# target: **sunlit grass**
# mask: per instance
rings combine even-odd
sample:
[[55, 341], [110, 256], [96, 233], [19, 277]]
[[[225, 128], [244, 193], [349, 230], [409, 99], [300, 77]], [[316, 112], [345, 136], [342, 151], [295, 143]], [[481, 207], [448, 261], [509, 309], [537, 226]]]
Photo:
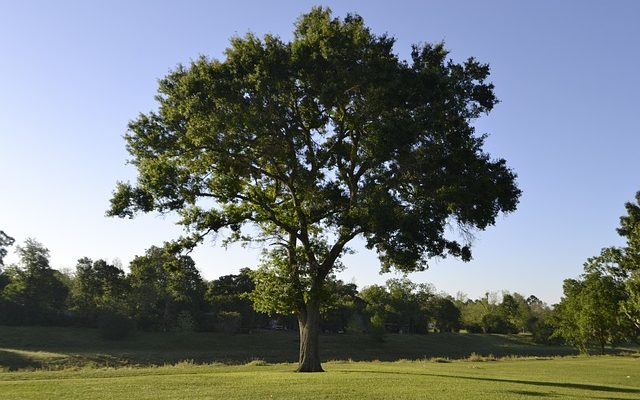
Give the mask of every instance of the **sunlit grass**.
[[269, 364], [261, 362], [233, 366], [223, 365], [195, 365], [190, 363], [150, 368], [97, 368], [73, 370], [0, 373], [0, 397], [11, 399], [281, 399], [530, 399], [534, 397], [553, 397], [561, 399], [640, 399], [640, 358], [630, 357], [572, 357], [538, 360], [503, 360], [492, 362], [457, 361], [442, 363], [430, 360], [391, 362], [329, 362], [324, 365], [327, 372], [315, 374], [293, 374], [294, 364]]

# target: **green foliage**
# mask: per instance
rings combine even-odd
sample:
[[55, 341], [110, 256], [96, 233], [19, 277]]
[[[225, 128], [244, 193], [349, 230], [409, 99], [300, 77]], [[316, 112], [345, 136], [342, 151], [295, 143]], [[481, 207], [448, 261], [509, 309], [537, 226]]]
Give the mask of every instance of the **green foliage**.
[[620, 227], [616, 230], [626, 241], [626, 246], [603, 248], [599, 255], [588, 259], [584, 266], [585, 272], [581, 280], [566, 280], [564, 287], [565, 296], [558, 308], [559, 325], [555, 335], [562, 337], [585, 353], [589, 344], [596, 344], [603, 350], [605, 345], [624, 339], [636, 339], [640, 333], [640, 192], [637, 192], [635, 203], [629, 202], [625, 204], [627, 214], [620, 218]]
[[500, 296], [496, 293], [486, 293], [483, 298], [476, 300], [459, 300], [455, 302], [460, 309], [462, 327], [470, 333], [498, 333], [533, 332], [535, 322], [550, 310], [545, 304], [532, 295], [527, 300], [520, 293], [513, 293], [503, 292], [501, 301], [497, 300]]
[[558, 318], [556, 310], [550, 307], [535, 296], [531, 295], [526, 300], [526, 304], [528, 307], [528, 311], [521, 314], [530, 315], [526, 322], [527, 331], [531, 332], [533, 341], [536, 343], [545, 344], [562, 344], [562, 338], [553, 335], [557, 325]]
[[4, 266], [3, 260], [6, 255], [7, 255], [7, 251], [6, 247], [11, 246], [15, 242], [14, 238], [11, 237], [7, 235], [4, 231], [0, 230], [0, 267]]
[[86, 257], [78, 260], [75, 273], [71, 285], [70, 300], [71, 310], [76, 314], [76, 318], [86, 324], [91, 325], [95, 323], [99, 314], [108, 310], [118, 310], [126, 315], [128, 311], [127, 297], [129, 293], [129, 287], [123, 270], [117, 266], [108, 263], [104, 260], [93, 261]]
[[461, 313], [459, 309], [456, 305], [450, 298], [442, 296], [435, 296], [429, 300], [428, 306], [429, 314], [435, 325], [435, 328], [440, 332], [456, 332], [460, 329], [461, 323], [460, 321], [461, 317]]
[[262, 326], [266, 324], [266, 318], [264, 314], [254, 310], [250, 297], [255, 288], [255, 285], [251, 276], [252, 272], [249, 268], [244, 268], [239, 271], [239, 274], [222, 276], [208, 283], [206, 295], [206, 300], [213, 313], [226, 312], [235, 312], [240, 313], [242, 329], [246, 331]]
[[358, 295], [357, 285], [350, 283], [346, 284], [332, 276], [325, 282], [325, 291], [329, 296], [323, 303], [321, 310], [321, 327], [324, 332], [362, 332], [366, 330], [365, 317], [365, 302]]
[[176, 318], [176, 330], [180, 332], [192, 332], [196, 330], [197, 325], [195, 320], [189, 311], [184, 310], [179, 312]]
[[203, 309], [205, 285], [191, 257], [173, 254], [166, 248], [154, 247], [147, 250], [145, 256], [138, 256], [131, 262], [129, 280], [131, 291], [132, 313], [139, 327], [145, 329], [160, 329], [167, 330], [173, 328], [176, 323], [177, 315], [182, 311], [190, 312], [194, 317]]
[[[187, 66], [180, 66], [159, 82], [158, 111], [142, 114], [130, 124], [125, 139], [138, 175], [137, 183], [118, 183], [108, 215], [131, 218], [136, 212], [177, 212], [190, 235], [175, 242], [177, 247], [193, 247], [209, 233], [229, 228], [229, 241], [267, 241], [279, 248], [271, 265], [256, 274], [256, 291], [267, 296], [263, 300], [253, 297], [258, 310], [274, 312], [298, 312], [302, 322], [320, 312], [327, 277], [332, 274], [349, 241], [361, 235], [369, 248], [376, 249], [384, 272], [394, 268], [403, 272], [423, 270], [431, 257], [451, 255], [466, 261], [471, 259], [470, 243], [445, 236], [445, 226], [459, 226], [463, 235], [493, 225], [499, 213], [515, 211], [520, 194], [514, 175], [503, 159], [493, 159], [483, 149], [485, 137], [474, 134], [473, 121], [491, 110], [497, 102], [489, 76], [489, 66], [471, 58], [461, 64], [450, 61], [443, 44], [413, 46], [409, 61], [400, 60], [393, 50], [394, 38], [372, 33], [359, 15], [349, 15], [343, 19], [333, 18], [329, 9], [317, 7], [298, 19], [290, 43], [270, 34], [261, 39], [251, 34], [233, 38], [221, 61], [201, 57]], [[257, 236], [241, 231], [249, 223]]]
[[20, 258], [20, 265], [9, 268], [5, 271], [9, 280], [2, 290], [1, 296], [5, 307], [5, 312], [0, 318], [4, 323], [13, 324], [43, 324], [60, 322], [63, 317], [68, 290], [63, 281], [60, 273], [49, 267], [49, 251], [40, 243], [32, 239], [27, 239], [23, 246], [18, 246], [17, 251]]
[[423, 284], [416, 284], [404, 277], [403, 279], [391, 279], [386, 282], [386, 286], [373, 285], [365, 288], [360, 292], [360, 297], [366, 302], [365, 311], [369, 314], [373, 325], [374, 320], [391, 332], [418, 333], [426, 333], [429, 320], [428, 311], [428, 301], [434, 294], [431, 286]]
[[581, 280], [566, 279], [563, 286], [564, 296], [556, 308], [559, 321], [556, 330], [556, 335], [560, 336], [585, 354], [591, 346], [597, 346], [603, 352], [606, 345], [614, 344], [627, 337], [629, 330], [629, 323], [625, 321], [619, 305], [626, 299], [624, 287], [610, 276], [600, 274], [596, 272], [591, 272], [584, 275]]
[[474, 333], [508, 333], [504, 330], [509, 326], [498, 302], [498, 297], [496, 293], [486, 293], [484, 297], [476, 300], [468, 300], [464, 303], [460, 303], [459, 307], [461, 311], [461, 317], [463, 328], [469, 332]]

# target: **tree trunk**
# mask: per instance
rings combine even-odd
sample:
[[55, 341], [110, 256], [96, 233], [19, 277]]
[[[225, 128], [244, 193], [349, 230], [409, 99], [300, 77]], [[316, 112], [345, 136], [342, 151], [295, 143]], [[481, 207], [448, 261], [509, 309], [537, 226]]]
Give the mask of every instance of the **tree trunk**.
[[324, 372], [321, 365], [319, 354], [320, 313], [318, 304], [312, 301], [310, 301], [305, 308], [300, 310], [298, 315], [300, 342], [299, 364], [296, 372]]

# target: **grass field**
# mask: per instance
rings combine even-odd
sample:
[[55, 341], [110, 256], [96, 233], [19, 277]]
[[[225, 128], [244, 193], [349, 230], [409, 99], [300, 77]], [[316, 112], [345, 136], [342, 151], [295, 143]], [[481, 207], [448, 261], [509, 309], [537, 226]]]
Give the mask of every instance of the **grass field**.
[[603, 356], [599, 357], [571, 357], [542, 360], [521, 359], [480, 362], [460, 361], [448, 362], [410, 361], [388, 362], [330, 362], [325, 364], [326, 373], [314, 374], [293, 374], [294, 364], [262, 365], [258, 363], [243, 366], [178, 364], [174, 366], [150, 368], [118, 368], [0, 373], [0, 398], [7, 399], [223, 399], [489, 399], [521, 399], [544, 398], [573, 399], [640, 399], [640, 358]]
[[[324, 362], [325, 374], [295, 374], [292, 362], [297, 356], [297, 335], [293, 332], [261, 332], [243, 335], [226, 335], [206, 333], [176, 334], [140, 333], [127, 340], [116, 342], [101, 340], [96, 330], [68, 328], [0, 327], [0, 372], [0, 399], [316, 399], [525, 399], [540, 398], [577, 399], [640, 399], [640, 357], [636, 349], [624, 356], [576, 357], [570, 348], [533, 345], [526, 337], [495, 335], [389, 335], [380, 343], [365, 335], [324, 335], [321, 342], [324, 360], [348, 360]], [[500, 356], [538, 356], [526, 358], [469, 357], [470, 353]]]

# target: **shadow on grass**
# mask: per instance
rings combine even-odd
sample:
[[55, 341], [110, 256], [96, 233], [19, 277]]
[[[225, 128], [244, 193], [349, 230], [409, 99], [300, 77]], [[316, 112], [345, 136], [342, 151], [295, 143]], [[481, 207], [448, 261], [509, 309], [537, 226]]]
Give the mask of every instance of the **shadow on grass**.
[[5, 369], [11, 371], [23, 369], [39, 368], [41, 367], [41, 363], [23, 355], [17, 352], [9, 351], [4, 350], [0, 349], [0, 369]]
[[527, 396], [534, 397], [557, 397], [557, 395], [553, 393], [538, 392], [534, 391], [518, 390], [509, 390], [508, 393], [512, 393], [514, 394]]
[[[610, 392], [630, 394], [640, 394], [640, 389], [628, 388], [624, 388], [612, 386], [560, 382], [538, 381], [533, 381], [509, 379], [498, 378], [478, 377], [423, 373], [417, 373], [394, 371], [356, 370], [358, 371], [340, 371], [346, 373], [357, 373], [366, 372], [374, 374], [391, 374], [402, 375], [429, 376], [446, 378], [472, 380], [493, 382], [521, 384], [526, 385], [561, 388], [594, 391]], [[531, 392], [534, 393], [541, 393], [539, 392]]]

